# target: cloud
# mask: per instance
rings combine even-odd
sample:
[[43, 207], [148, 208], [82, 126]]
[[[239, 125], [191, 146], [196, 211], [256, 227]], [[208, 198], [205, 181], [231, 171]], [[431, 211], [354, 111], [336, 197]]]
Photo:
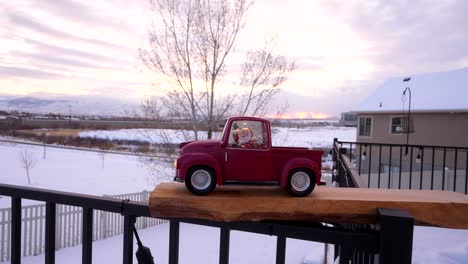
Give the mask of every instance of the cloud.
[[62, 78], [65, 77], [59, 74], [46, 71], [39, 70], [30, 68], [18, 67], [0, 66], [0, 76], [5, 77], [11, 78], [12, 77], [29, 78], [50, 79]]
[[98, 10], [95, 6], [98, 4], [106, 4], [106, 7], [120, 8], [120, 5], [115, 5], [115, 1], [101, 1], [95, 2], [85, 1], [82, 3], [78, 1], [66, 0], [42, 0], [40, 1], [34, 1], [34, 5], [48, 12], [49, 14], [69, 20], [94, 27], [98, 26], [102, 27], [117, 28], [121, 31], [125, 31], [128, 33], [132, 33], [131, 28], [125, 23], [121, 21], [115, 21]]
[[342, 1], [331, 6], [329, 11], [337, 14], [357, 32], [364, 38], [369, 39], [374, 46], [368, 50], [368, 56], [376, 65], [382, 74], [410, 74], [443, 70], [462, 67], [462, 61], [468, 59], [468, 36], [467, 32], [468, 18], [465, 13], [468, 8], [468, 1], [429, 1], [425, 0], [405, 1], [392, 1], [380, 0], [378, 1], [348, 1], [344, 5]]
[[32, 45], [35, 49], [35, 52], [12, 51], [9, 53], [13, 56], [19, 58], [24, 58], [30, 61], [38, 61], [47, 62], [58, 65], [54, 66], [71, 66], [95, 68], [121, 69], [128, 64], [128, 61], [115, 58], [91, 52], [75, 49], [60, 47], [53, 45], [30, 39], [25, 39], [24, 43]]
[[76, 41], [88, 43], [90, 44], [103, 46], [108, 48], [112, 48], [123, 49], [123, 47], [105, 41], [78, 36], [73, 35], [56, 29], [44, 24], [33, 18], [29, 16], [24, 13], [16, 12], [9, 10], [6, 15], [8, 16], [9, 20], [14, 26], [18, 26], [44, 34], [66, 40]]

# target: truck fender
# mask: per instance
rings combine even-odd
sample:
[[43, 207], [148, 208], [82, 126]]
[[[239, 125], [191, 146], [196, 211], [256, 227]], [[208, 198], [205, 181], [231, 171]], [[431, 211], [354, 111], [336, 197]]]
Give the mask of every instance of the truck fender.
[[281, 188], [286, 188], [289, 175], [290, 171], [297, 168], [306, 168], [312, 170], [316, 179], [316, 185], [319, 181], [319, 180], [316, 175], [319, 175], [317, 163], [316, 165], [315, 162], [310, 159], [304, 158], [296, 158], [288, 161], [283, 168], [281, 175], [280, 184]]
[[177, 166], [179, 170], [179, 177], [184, 179], [190, 167], [195, 166], [208, 166], [212, 168], [215, 172], [216, 177], [218, 185], [221, 185], [223, 180], [221, 168], [216, 159], [212, 156], [208, 154], [202, 153], [190, 153], [181, 156], [178, 160]]

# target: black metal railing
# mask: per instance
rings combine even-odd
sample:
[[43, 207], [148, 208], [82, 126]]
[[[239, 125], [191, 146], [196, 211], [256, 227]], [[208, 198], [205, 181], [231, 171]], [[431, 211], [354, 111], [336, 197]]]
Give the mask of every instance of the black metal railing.
[[[409, 145], [374, 143], [368, 143], [340, 141], [335, 138], [333, 146], [336, 175], [342, 175], [336, 179], [341, 181], [342, 187], [356, 187], [343, 181], [350, 178], [349, 171], [354, 170], [367, 187], [377, 188], [400, 189], [441, 190], [448, 190], [468, 194], [468, 147], [435, 146], [423, 145]], [[343, 157], [348, 158], [349, 162], [343, 163]]]
[[[327, 224], [285, 221], [273, 221], [253, 222], [249, 221], [233, 222], [219, 222], [197, 219], [183, 219], [171, 218], [169, 232], [169, 264], [178, 264], [179, 254], [179, 228], [181, 222], [220, 228], [219, 263], [229, 263], [230, 231], [234, 230], [277, 236], [276, 255], [276, 264], [285, 263], [287, 242], [286, 238], [292, 238], [331, 244], [335, 245], [336, 256], [340, 259], [339, 263], [402, 263], [411, 263], [412, 250], [413, 218], [405, 212], [396, 210], [380, 209], [377, 212], [377, 225], [362, 225], [331, 223]], [[0, 184], [0, 195], [10, 196], [12, 201], [11, 256], [11, 263], [21, 263], [21, 199], [32, 199], [46, 202], [45, 241], [45, 263], [55, 263], [55, 223], [56, 205], [61, 204], [83, 207], [82, 258], [82, 263], [92, 263], [92, 254], [93, 210], [99, 210], [124, 214], [123, 257], [122, 263], [133, 263], [133, 229], [136, 218], [143, 216], [150, 217], [148, 204], [128, 201], [121, 201], [110, 198], [45, 190], [41, 189]]]
[[10, 261], [15, 264], [21, 262], [21, 247], [22, 199], [26, 199], [42, 201], [46, 203], [45, 236], [45, 263], [55, 263], [55, 252], [56, 226], [55, 222], [56, 216], [56, 204], [62, 204], [80, 207], [83, 209], [82, 224], [82, 263], [91, 263], [92, 259], [92, 250], [93, 210], [98, 210], [117, 213], [121, 213], [124, 217], [123, 254], [123, 263], [132, 263], [133, 259], [133, 229], [136, 218], [141, 216], [150, 217], [148, 208], [148, 204], [126, 200], [122, 201], [110, 198], [80, 194], [76, 194], [42, 189], [0, 184], [0, 195], [11, 196], [11, 252]]

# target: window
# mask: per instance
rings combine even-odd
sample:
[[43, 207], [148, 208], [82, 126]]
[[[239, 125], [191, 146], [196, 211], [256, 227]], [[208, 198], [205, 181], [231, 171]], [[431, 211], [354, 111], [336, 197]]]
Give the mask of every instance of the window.
[[268, 147], [267, 137], [266, 133], [267, 133], [265, 122], [253, 121], [240, 120], [232, 123], [229, 140], [229, 147], [239, 148], [256, 149], [264, 149]]
[[[404, 117], [400, 116], [401, 117], [392, 117], [391, 120], [391, 134], [410, 133], [414, 132], [414, 121], [411, 117], [408, 123], [408, 117]], [[409, 126], [409, 131], [408, 129]]]
[[372, 118], [370, 117], [360, 117], [359, 120], [359, 136], [362, 137], [371, 137]]

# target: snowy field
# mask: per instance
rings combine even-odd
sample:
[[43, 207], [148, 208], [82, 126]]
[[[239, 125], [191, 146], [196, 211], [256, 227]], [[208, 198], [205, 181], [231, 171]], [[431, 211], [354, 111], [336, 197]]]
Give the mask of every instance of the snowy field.
[[[356, 141], [356, 127], [341, 127], [327, 126], [325, 127], [313, 127], [295, 128], [273, 127], [272, 131], [273, 145], [278, 146], [290, 146], [314, 148], [324, 148], [331, 147], [333, 142], [333, 138], [337, 138], [342, 141]], [[80, 132], [79, 137], [86, 137], [115, 140], [129, 140], [144, 141], [154, 143], [179, 143], [195, 139], [192, 131], [161, 129], [123, 129], [121, 130], [100, 130]], [[206, 132], [199, 132], [199, 138], [203, 139], [207, 137]], [[219, 132], [214, 134], [214, 138], [219, 138], [222, 134]]]
[[[0, 143], [0, 182], [10, 184], [97, 195], [130, 193], [145, 190], [152, 190], [157, 182], [171, 180], [173, 169], [170, 164], [160, 162], [155, 164], [150, 171], [134, 156], [107, 154], [103, 155], [97, 153], [63, 149], [47, 148], [45, 160], [42, 147]], [[413, 263], [468, 263], [468, 230], [458, 230], [422, 227], [416, 227], [414, 235], [413, 256]], [[219, 245], [219, 230], [215, 228], [183, 224], [181, 228], [180, 263], [218, 263], [218, 246], [209, 247], [205, 245]], [[273, 263], [275, 258], [275, 237], [233, 231], [231, 235], [231, 263]], [[288, 239], [287, 256], [287, 263], [322, 263], [324, 244]], [[168, 255], [168, 225], [164, 224], [159, 226], [140, 231], [140, 235], [145, 245], [150, 247], [157, 263], [167, 263]], [[122, 258], [122, 235], [93, 242], [93, 258], [95, 263], [120, 263]], [[81, 263], [81, 246], [57, 250], [57, 263]], [[31, 185], [27, 183], [26, 173], [19, 160], [20, 153], [27, 149], [38, 162], [31, 172]], [[22, 262], [32, 264], [43, 263], [44, 255], [24, 258]], [[10, 199], [3, 196], [0, 200], [0, 208], [10, 207]], [[155, 171], [159, 171], [159, 178], [155, 178]], [[24, 200], [24, 205], [32, 202]], [[299, 132], [295, 132], [300, 139]], [[298, 129], [307, 133], [313, 133]]]
[[[171, 180], [173, 175], [173, 169], [171, 164], [163, 163], [154, 164], [154, 171], [149, 171], [147, 167], [142, 164], [136, 156], [109, 154], [53, 148], [47, 147], [44, 160], [44, 147], [15, 144], [0, 143], [0, 161], [1, 166], [0, 179], [1, 183], [72, 192], [97, 195], [106, 195], [121, 194], [153, 190], [156, 181]], [[37, 165], [30, 170], [31, 183], [29, 186], [25, 169], [21, 167], [20, 156], [25, 151], [30, 152]], [[0, 208], [10, 207], [9, 198], [1, 198], [0, 203]], [[159, 171], [159, 178], [155, 178], [155, 171]], [[24, 205], [32, 202], [25, 201]]]

